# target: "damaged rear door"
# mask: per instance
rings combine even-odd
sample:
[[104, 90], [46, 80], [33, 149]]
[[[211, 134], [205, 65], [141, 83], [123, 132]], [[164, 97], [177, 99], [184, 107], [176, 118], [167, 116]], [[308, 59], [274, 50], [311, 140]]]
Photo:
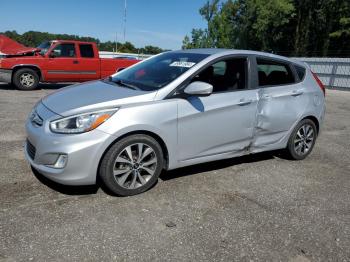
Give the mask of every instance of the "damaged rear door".
[[256, 68], [257, 80], [259, 88], [259, 98], [256, 128], [254, 141], [252, 145], [252, 151], [263, 151], [278, 148], [281, 141], [285, 137], [296, 122], [302, 115], [307, 105], [307, 99], [304, 88], [298, 81], [291, 64], [285, 61], [262, 57], [257, 57], [256, 62]]

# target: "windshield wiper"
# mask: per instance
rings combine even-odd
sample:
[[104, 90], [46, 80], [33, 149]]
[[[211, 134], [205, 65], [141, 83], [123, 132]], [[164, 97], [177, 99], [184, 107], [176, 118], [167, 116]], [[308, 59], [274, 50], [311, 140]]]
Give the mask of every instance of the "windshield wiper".
[[127, 83], [119, 79], [114, 81], [113, 80], [113, 79], [110, 75], [109, 80], [109, 81], [113, 82], [121, 86], [131, 89], [136, 90], [140, 90], [139, 88], [134, 85], [133, 85], [129, 83]]

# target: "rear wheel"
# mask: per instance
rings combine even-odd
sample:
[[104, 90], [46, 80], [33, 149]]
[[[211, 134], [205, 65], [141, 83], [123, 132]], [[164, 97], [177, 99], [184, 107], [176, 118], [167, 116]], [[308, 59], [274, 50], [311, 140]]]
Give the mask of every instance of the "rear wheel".
[[107, 188], [116, 195], [125, 196], [129, 196], [141, 193], [152, 187], [156, 182], [163, 168], [164, 160], [161, 147], [155, 139], [146, 135], [132, 135], [119, 141], [110, 148], [103, 158], [100, 167], [99, 174], [102, 181]]
[[287, 150], [291, 158], [295, 160], [301, 160], [306, 158], [311, 152], [314, 146], [317, 136], [317, 131], [315, 123], [309, 119], [304, 119], [295, 127], [289, 139]]
[[36, 89], [39, 83], [39, 77], [36, 71], [33, 70], [28, 68], [22, 68], [24, 69], [20, 69], [14, 73], [13, 79], [13, 83], [16, 87], [17, 89], [22, 90], [32, 90]]

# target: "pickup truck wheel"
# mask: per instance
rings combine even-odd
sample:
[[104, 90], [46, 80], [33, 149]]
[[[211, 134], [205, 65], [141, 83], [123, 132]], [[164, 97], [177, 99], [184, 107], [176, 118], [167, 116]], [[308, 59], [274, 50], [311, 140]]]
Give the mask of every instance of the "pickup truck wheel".
[[13, 83], [16, 87], [17, 89], [22, 90], [32, 90], [36, 89], [39, 83], [39, 78], [38, 74], [34, 70], [27, 68], [22, 68], [24, 69], [20, 69], [14, 73], [13, 79]]

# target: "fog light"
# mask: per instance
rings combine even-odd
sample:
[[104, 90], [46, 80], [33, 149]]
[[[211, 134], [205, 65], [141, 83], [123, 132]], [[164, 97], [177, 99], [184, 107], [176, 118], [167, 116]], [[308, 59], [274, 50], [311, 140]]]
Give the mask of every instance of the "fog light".
[[54, 168], [61, 169], [65, 167], [68, 159], [68, 156], [65, 154], [60, 154], [57, 159], [55, 163], [56, 164], [50, 165], [47, 166]]

